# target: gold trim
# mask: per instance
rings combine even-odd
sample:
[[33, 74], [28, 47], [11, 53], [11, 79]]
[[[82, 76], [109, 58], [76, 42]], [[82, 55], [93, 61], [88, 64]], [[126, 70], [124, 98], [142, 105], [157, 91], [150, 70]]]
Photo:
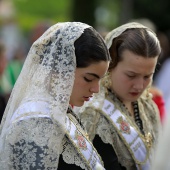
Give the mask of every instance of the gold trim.
[[[104, 164], [100, 156], [97, 151], [94, 147], [90, 140], [89, 140], [88, 135], [82, 128], [81, 130], [79, 126], [80, 126], [76, 119], [72, 120], [74, 119], [71, 118], [72, 116], [70, 113], [68, 117], [71, 123], [72, 122], [76, 127], [76, 128], [89, 143], [92, 147], [99, 159], [103, 167], [104, 167]], [[72, 138], [68, 132], [66, 132], [66, 134], [68, 138], [72, 144], [76, 149], [78, 153], [84, 161], [89, 168], [91, 170], [92, 170], [91, 166], [89, 165], [92, 158], [92, 156], [93, 152], [90, 156], [90, 159], [88, 160], [86, 159], [80, 150], [79, 146], [78, 148], [77, 146], [72, 139]], [[97, 160], [95, 163], [96, 165]], [[71, 116], [70, 118], [70, 116], [71, 115]]]
[[[106, 118], [114, 127], [117, 131], [119, 135], [123, 141], [125, 145], [128, 149], [128, 150], [131, 154], [132, 158], [134, 159], [135, 163], [139, 165], [140, 164], [145, 164], [147, 161], [149, 157], [149, 151], [148, 142], [147, 144], [146, 139], [144, 135], [143, 136], [139, 130], [138, 131], [137, 125], [132, 122], [127, 115], [123, 113], [123, 112], [118, 109], [121, 113], [126, 118], [128, 122], [135, 130], [136, 131], [143, 142], [145, 146], [147, 152], [146, 155], [145, 160], [142, 162], [141, 162], [137, 160], [136, 159], [134, 156], [134, 154], [129, 146], [129, 145], [122, 135], [119, 130], [113, 122], [111, 118], [110, 119], [110, 115], [108, 115], [102, 110], [103, 106], [101, 106], [100, 109], [98, 109], [101, 114], [103, 114], [104, 118], [105, 116]], [[115, 106], [113, 102], [110, 98], [107, 97], [103, 100], [108, 100], [110, 102]], [[150, 141], [151, 139], [147, 137], [147, 142], [148, 140]], [[114, 110], [115, 112], [115, 107]], [[112, 114], [114, 114], [113, 112]], [[104, 103], [103, 104], [104, 106]]]

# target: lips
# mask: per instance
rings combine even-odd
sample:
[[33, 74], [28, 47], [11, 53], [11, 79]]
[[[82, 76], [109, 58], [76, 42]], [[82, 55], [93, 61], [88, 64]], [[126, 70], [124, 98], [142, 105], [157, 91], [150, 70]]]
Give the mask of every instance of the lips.
[[136, 96], [140, 94], [139, 92], [132, 92], [130, 93], [132, 96]]
[[83, 97], [85, 101], [89, 101], [92, 96], [86, 97], [85, 96]]

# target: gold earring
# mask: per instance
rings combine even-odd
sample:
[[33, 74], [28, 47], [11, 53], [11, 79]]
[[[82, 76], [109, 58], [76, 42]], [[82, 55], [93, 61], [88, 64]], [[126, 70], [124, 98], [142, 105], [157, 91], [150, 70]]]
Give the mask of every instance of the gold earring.
[[152, 93], [150, 92], [150, 88], [152, 87], [148, 87], [146, 90], [146, 96], [148, 99], [153, 97]]
[[105, 88], [110, 89], [111, 87], [111, 79], [110, 72], [107, 72], [106, 76], [102, 79], [101, 83]]

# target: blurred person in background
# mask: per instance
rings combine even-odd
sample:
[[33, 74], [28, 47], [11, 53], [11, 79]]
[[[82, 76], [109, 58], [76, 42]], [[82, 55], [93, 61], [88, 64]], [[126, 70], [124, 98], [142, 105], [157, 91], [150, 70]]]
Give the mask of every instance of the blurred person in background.
[[166, 61], [170, 58], [170, 44], [169, 40], [168, 35], [165, 35], [167, 34], [161, 31], [158, 31], [157, 34], [157, 36], [160, 42], [161, 47], [162, 51], [161, 49], [161, 54], [158, 60], [158, 65], [157, 63], [156, 71], [154, 75], [154, 80], [157, 79], [157, 75], [159, 75], [159, 73], [161, 70]]
[[6, 52], [5, 43], [4, 45], [3, 41], [0, 41], [0, 123], [6, 106], [7, 100], [7, 96], [6, 89], [7, 89], [9, 85], [8, 81], [4, 75], [4, 71], [7, 65], [7, 61]]
[[0, 18], [1, 22], [0, 37], [3, 40], [7, 50], [6, 53], [8, 61], [12, 60], [15, 54], [15, 52], [18, 48], [22, 47], [20, 46], [22, 43], [22, 46], [25, 42], [22, 32], [18, 23], [16, 15], [16, 11], [12, 1], [8, 0], [1, 0], [0, 3]]
[[170, 80], [169, 76], [170, 72], [170, 45], [169, 40], [166, 34], [162, 32], [159, 32], [158, 35], [158, 37], [160, 41], [162, 49], [162, 51], [160, 59], [158, 60], [158, 64], [159, 64], [157, 69], [156, 76], [154, 78], [154, 83], [155, 87], [156, 87], [161, 90], [165, 103], [165, 108], [166, 114], [170, 114], [170, 109], [169, 111], [170, 103], [169, 99], [170, 97]]
[[112, 60], [109, 67], [108, 75], [102, 79], [100, 93], [96, 94], [91, 100], [78, 110], [80, 119], [87, 130], [90, 139], [102, 158], [104, 163], [104, 167], [108, 170], [150, 170], [152, 155], [154, 151], [158, 136], [161, 124], [159, 111], [157, 106], [152, 99], [152, 96], [148, 90], [152, 80], [158, 58], [161, 52], [161, 49], [159, 41], [154, 32], [150, 29], [142, 24], [131, 22], [117, 28], [108, 33], [105, 38], [107, 47], [108, 47]]
[[167, 108], [165, 108], [165, 103], [162, 92], [161, 91], [161, 90], [153, 85], [149, 88], [149, 92], [152, 94], [152, 98], [154, 102], [155, 102], [158, 107], [160, 114], [161, 123], [163, 124], [166, 117], [167, 112], [166, 111]]
[[52, 25], [52, 22], [49, 20], [44, 20], [39, 22], [38, 22], [34, 25], [29, 34], [29, 43], [28, 41], [30, 47], [44, 32]]
[[3, 0], [1, 1], [0, 2], [0, 19], [1, 23], [0, 28], [1, 26], [0, 33], [0, 37], [5, 45], [6, 51], [6, 55], [7, 61], [8, 59], [7, 65], [4, 71], [3, 76], [7, 81], [8, 79], [8, 85], [6, 85], [5, 89], [5, 93], [8, 93], [8, 98], [16, 81], [16, 80], [18, 77], [22, 68], [23, 62], [25, 59], [26, 46], [26, 42], [23, 35], [19, 25], [17, 21], [16, 12], [15, 8], [12, 1], [9, 1]]

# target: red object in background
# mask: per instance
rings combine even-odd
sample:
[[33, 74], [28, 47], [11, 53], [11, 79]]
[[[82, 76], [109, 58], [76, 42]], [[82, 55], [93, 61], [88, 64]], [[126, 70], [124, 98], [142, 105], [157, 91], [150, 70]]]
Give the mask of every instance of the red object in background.
[[154, 96], [153, 99], [154, 101], [157, 105], [160, 112], [161, 123], [162, 122], [163, 123], [165, 115], [165, 104], [162, 96]]
[[160, 117], [162, 124], [164, 122], [165, 114], [166, 114], [165, 107], [165, 103], [163, 97], [163, 96], [160, 90], [155, 87], [152, 86], [150, 90], [150, 92], [151, 92], [153, 96], [153, 100], [156, 104], [158, 107], [160, 113]]

